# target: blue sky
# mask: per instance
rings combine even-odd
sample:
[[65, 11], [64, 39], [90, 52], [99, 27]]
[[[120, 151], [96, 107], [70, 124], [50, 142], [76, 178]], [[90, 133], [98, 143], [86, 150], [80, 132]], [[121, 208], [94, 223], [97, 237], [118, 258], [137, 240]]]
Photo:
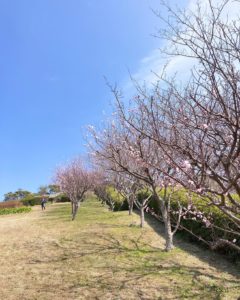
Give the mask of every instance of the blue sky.
[[160, 22], [151, 12], [150, 7], [158, 8], [158, 0], [123, 0], [119, 1], [105, 0], [20, 0], [0, 0], [0, 111], [1, 115], [0, 122], [1, 143], [0, 152], [0, 200], [4, 193], [20, 188], [36, 191], [40, 185], [49, 183], [53, 174], [55, 166], [84, 151], [83, 129], [85, 125], [98, 123], [103, 117], [102, 111], [108, 109], [111, 96], [102, 76], [107, 77], [110, 82], [118, 82], [120, 85], [128, 80], [128, 68], [132, 73], [137, 70], [142, 59], [151, 51], [159, 46], [159, 41], [151, 36]]
[[[129, 92], [129, 69], [134, 78], [151, 82], [155, 80], [152, 70], [159, 73], [164, 65], [158, 48], [164, 43], [152, 36], [162, 24], [149, 8], [160, 9], [159, 0], [0, 0], [0, 114], [0, 134], [1, 138], [0, 157], [0, 201], [5, 193], [21, 188], [36, 192], [39, 186], [50, 183], [56, 166], [85, 151], [83, 133], [86, 126], [90, 124], [97, 124], [104, 119], [103, 111], [108, 111], [112, 97], [105, 83], [104, 76], [112, 83], [117, 83]], [[168, 72], [179, 72], [180, 78], [184, 78], [193, 63], [179, 57], [171, 60]], [[197, 0], [171, 0], [180, 6], [194, 9]], [[229, 17], [233, 18], [239, 11], [239, 2], [230, 2], [228, 11]], [[201, 0], [202, 5], [208, 1]]]

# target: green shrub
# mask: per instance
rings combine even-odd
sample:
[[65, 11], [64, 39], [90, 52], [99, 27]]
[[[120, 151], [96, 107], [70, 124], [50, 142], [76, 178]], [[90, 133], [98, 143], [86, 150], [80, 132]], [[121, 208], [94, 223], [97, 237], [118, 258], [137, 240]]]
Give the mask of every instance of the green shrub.
[[4, 208], [0, 209], [0, 215], [16, 214], [21, 213], [26, 213], [31, 211], [31, 208], [29, 207], [20, 207], [16, 208]]
[[50, 194], [48, 197], [48, 201], [51, 203], [67, 202], [71, 202], [70, 201], [69, 197], [65, 194], [61, 192], [57, 192], [59, 193]]
[[57, 197], [55, 201], [55, 202], [59, 203], [60, 202], [70, 202], [70, 200], [67, 196], [63, 194], [63, 195]]
[[124, 197], [112, 186], [107, 186], [106, 189], [107, 196], [112, 202], [114, 206], [113, 209], [115, 211], [119, 211], [121, 208], [124, 202]]
[[[221, 210], [214, 206], [209, 205], [209, 201], [205, 198], [203, 198], [196, 194], [191, 193], [191, 200], [189, 199], [187, 190], [183, 189], [179, 189], [172, 194], [171, 201], [171, 216], [173, 225], [176, 222], [177, 218], [176, 212], [178, 211], [178, 200], [185, 211], [191, 202], [196, 213], [196, 216], [186, 214], [186, 217], [181, 219], [181, 225], [187, 229], [180, 228], [181, 235], [187, 238], [188, 240], [199, 243], [203, 243], [199, 239], [192, 234], [202, 238], [210, 244], [220, 238], [223, 238], [232, 241], [236, 239], [236, 245], [240, 246], [240, 239], [237, 239], [235, 235], [229, 232], [225, 232], [218, 228], [226, 228], [238, 231], [236, 226]], [[237, 258], [238, 255], [236, 251], [229, 247], [225, 246], [222, 248], [217, 249], [217, 251], [222, 253], [227, 254], [233, 258]], [[149, 206], [154, 212], [161, 216], [158, 206], [157, 202], [152, 198], [150, 201]], [[202, 221], [202, 216], [198, 212], [202, 213], [206, 219], [210, 220], [210, 222], [215, 226], [207, 226], [205, 222]], [[139, 199], [147, 196], [147, 191], [141, 191], [138, 195]], [[160, 197], [164, 197], [163, 190], [159, 192]], [[234, 199], [239, 199], [236, 195]], [[188, 230], [192, 232], [193, 234], [189, 233]]]
[[108, 185], [109, 186], [102, 186], [98, 188], [95, 189], [95, 193], [100, 200], [104, 203], [108, 205], [109, 209], [113, 211], [126, 210], [128, 210], [128, 203], [126, 199], [112, 186]]
[[21, 200], [22, 204], [25, 206], [29, 206], [40, 205], [42, 200], [42, 196], [30, 196], [28, 197], [27, 197]]

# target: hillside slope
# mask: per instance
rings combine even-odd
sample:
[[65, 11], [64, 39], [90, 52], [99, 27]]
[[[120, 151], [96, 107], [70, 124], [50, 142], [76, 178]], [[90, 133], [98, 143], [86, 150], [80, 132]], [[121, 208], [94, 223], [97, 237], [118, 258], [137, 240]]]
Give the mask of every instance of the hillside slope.
[[75, 299], [187, 299], [237, 299], [240, 294], [240, 270], [221, 257], [192, 245], [181, 241], [176, 242], [177, 246], [170, 254], [163, 251], [164, 240], [161, 235], [161, 225], [150, 221], [146, 228], [140, 229], [137, 225], [139, 221], [137, 215], [128, 216], [127, 212], [120, 212], [112, 213], [100, 204], [94, 197], [84, 202], [75, 221], [70, 221], [70, 204], [55, 204], [47, 206], [47, 210], [42, 212], [39, 207], [34, 207], [33, 212], [23, 215], [0, 216], [0, 247], [1, 251], [0, 264], [0, 299], [35, 299], [39, 300], [46, 299], [66, 300]]

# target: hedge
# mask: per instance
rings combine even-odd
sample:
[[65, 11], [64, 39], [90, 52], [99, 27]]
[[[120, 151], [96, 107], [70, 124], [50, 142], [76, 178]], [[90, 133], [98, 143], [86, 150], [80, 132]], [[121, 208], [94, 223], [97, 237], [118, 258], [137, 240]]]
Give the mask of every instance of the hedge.
[[6, 208], [0, 209], [0, 215], [16, 214], [21, 213], [27, 213], [31, 211], [31, 208], [29, 207], [20, 207], [16, 208]]
[[[224, 214], [221, 210], [214, 206], [209, 204], [209, 200], [208, 200], [197, 195], [198, 194], [191, 193], [191, 200], [192, 206], [195, 212], [196, 212], [195, 216], [187, 213], [185, 217], [181, 219], [182, 228], [180, 228], [181, 235], [185, 237], [191, 241], [200, 243], [204, 245], [201, 241], [201, 238], [203, 239], [210, 244], [219, 239], [219, 238], [223, 238], [231, 241], [235, 241], [236, 245], [240, 246], [240, 238], [236, 238], [236, 235], [229, 232], [225, 232], [222, 230], [215, 227], [216, 226], [220, 228], [226, 228], [227, 227], [233, 230], [238, 231], [238, 229], [227, 215]], [[171, 211], [172, 223], [177, 220], [178, 200], [185, 211], [190, 203], [187, 194], [189, 193], [184, 189], [180, 189], [172, 194], [171, 201]], [[231, 256], [231, 258], [236, 259], [239, 257], [239, 253], [235, 250], [227, 246], [217, 249], [218, 252]], [[160, 216], [161, 215], [157, 204], [152, 198], [148, 206], [152, 209]], [[209, 225], [203, 222], [203, 217], [210, 221]], [[163, 190], [159, 193], [163, 198]], [[200, 237], [200, 239], [194, 236], [195, 235]], [[210, 226], [212, 222], [214, 226]], [[237, 197], [235, 194], [235, 200]], [[189, 233], [192, 232], [193, 234]]]
[[29, 196], [31, 197], [27, 197], [21, 200], [21, 202], [22, 202], [24, 206], [29, 206], [40, 205], [42, 200], [43, 196]]
[[62, 202], [70, 202], [70, 200], [67, 196], [63, 194], [63, 195], [58, 196], [57, 198], [53, 200], [53, 201], [57, 203]]
[[[205, 198], [201, 198], [198, 194], [191, 193], [191, 198], [192, 206], [196, 212], [200, 212], [203, 214], [196, 214], [196, 220], [192, 219], [193, 216], [186, 214], [186, 217], [181, 219], [181, 228], [179, 228], [178, 234], [192, 242], [199, 243], [204, 246], [205, 245], [201, 240], [201, 238], [210, 244], [217, 240], [219, 238], [223, 238], [231, 241], [235, 241], [236, 245], [240, 246], [240, 239], [233, 234], [211, 226], [207, 226], [203, 221], [203, 217], [210, 220], [214, 225], [221, 228], [227, 226], [233, 230], [239, 231], [232, 221], [215, 206], [207, 205], [210, 202]], [[101, 199], [105, 203], [110, 206], [114, 206], [114, 211], [121, 210], [128, 210], [128, 203], [114, 187], [109, 186], [105, 188], [105, 198], [107, 197], [108, 201]], [[188, 196], [188, 191], [184, 189], [179, 189], [172, 194], [171, 199], [171, 211], [172, 225], [177, 220], [178, 200], [185, 211], [190, 203]], [[227, 255], [234, 259], [238, 259], [239, 253], [235, 250], [227, 246], [217, 249], [217, 251]], [[161, 214], [157, 202], [152, 198], [149, 203], [150, 210], [154, 211], [159, 217], [161, 220]], [[140, 201], [150, 195], [146, 190], [141, 190], [137, 196]], [[159, 195], [163, 198], [163, 191], [159, 191]], [[235, 200], [240, 198], [236, 195], [234, 195]]]

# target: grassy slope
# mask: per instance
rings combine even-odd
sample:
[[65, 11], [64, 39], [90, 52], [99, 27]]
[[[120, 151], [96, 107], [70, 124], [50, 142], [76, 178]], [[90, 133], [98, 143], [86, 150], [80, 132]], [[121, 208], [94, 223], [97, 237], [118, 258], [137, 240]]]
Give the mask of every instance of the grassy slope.
[[39, 207], [35, 207], [33, 212], [25, 215], [4, 216], [0, 218], [0, 247], [1, 251], [0, 264], [0, 299], [35, 299], [39, 300], [46, 299], [130, 299], [237, 299], [240, 294], [240, 279], [237, 274], [239, 270], [219, 257], [206, 251], [204, 252], [195, 246], [179, 241], [176, 248], [170, 253], [162, 252], [164, 241], [157, 229], [161, 226], [154, 221], [150, 221], [148, 226], [142, 230], [138, 227], [138, 215], [128, 216], [126, 212], [111, 213], [93, 198], [84, 203], [75, 222], [70, 221], [70, 204], [56, 204], [47, 207], [46, 212], [41, 212]]

